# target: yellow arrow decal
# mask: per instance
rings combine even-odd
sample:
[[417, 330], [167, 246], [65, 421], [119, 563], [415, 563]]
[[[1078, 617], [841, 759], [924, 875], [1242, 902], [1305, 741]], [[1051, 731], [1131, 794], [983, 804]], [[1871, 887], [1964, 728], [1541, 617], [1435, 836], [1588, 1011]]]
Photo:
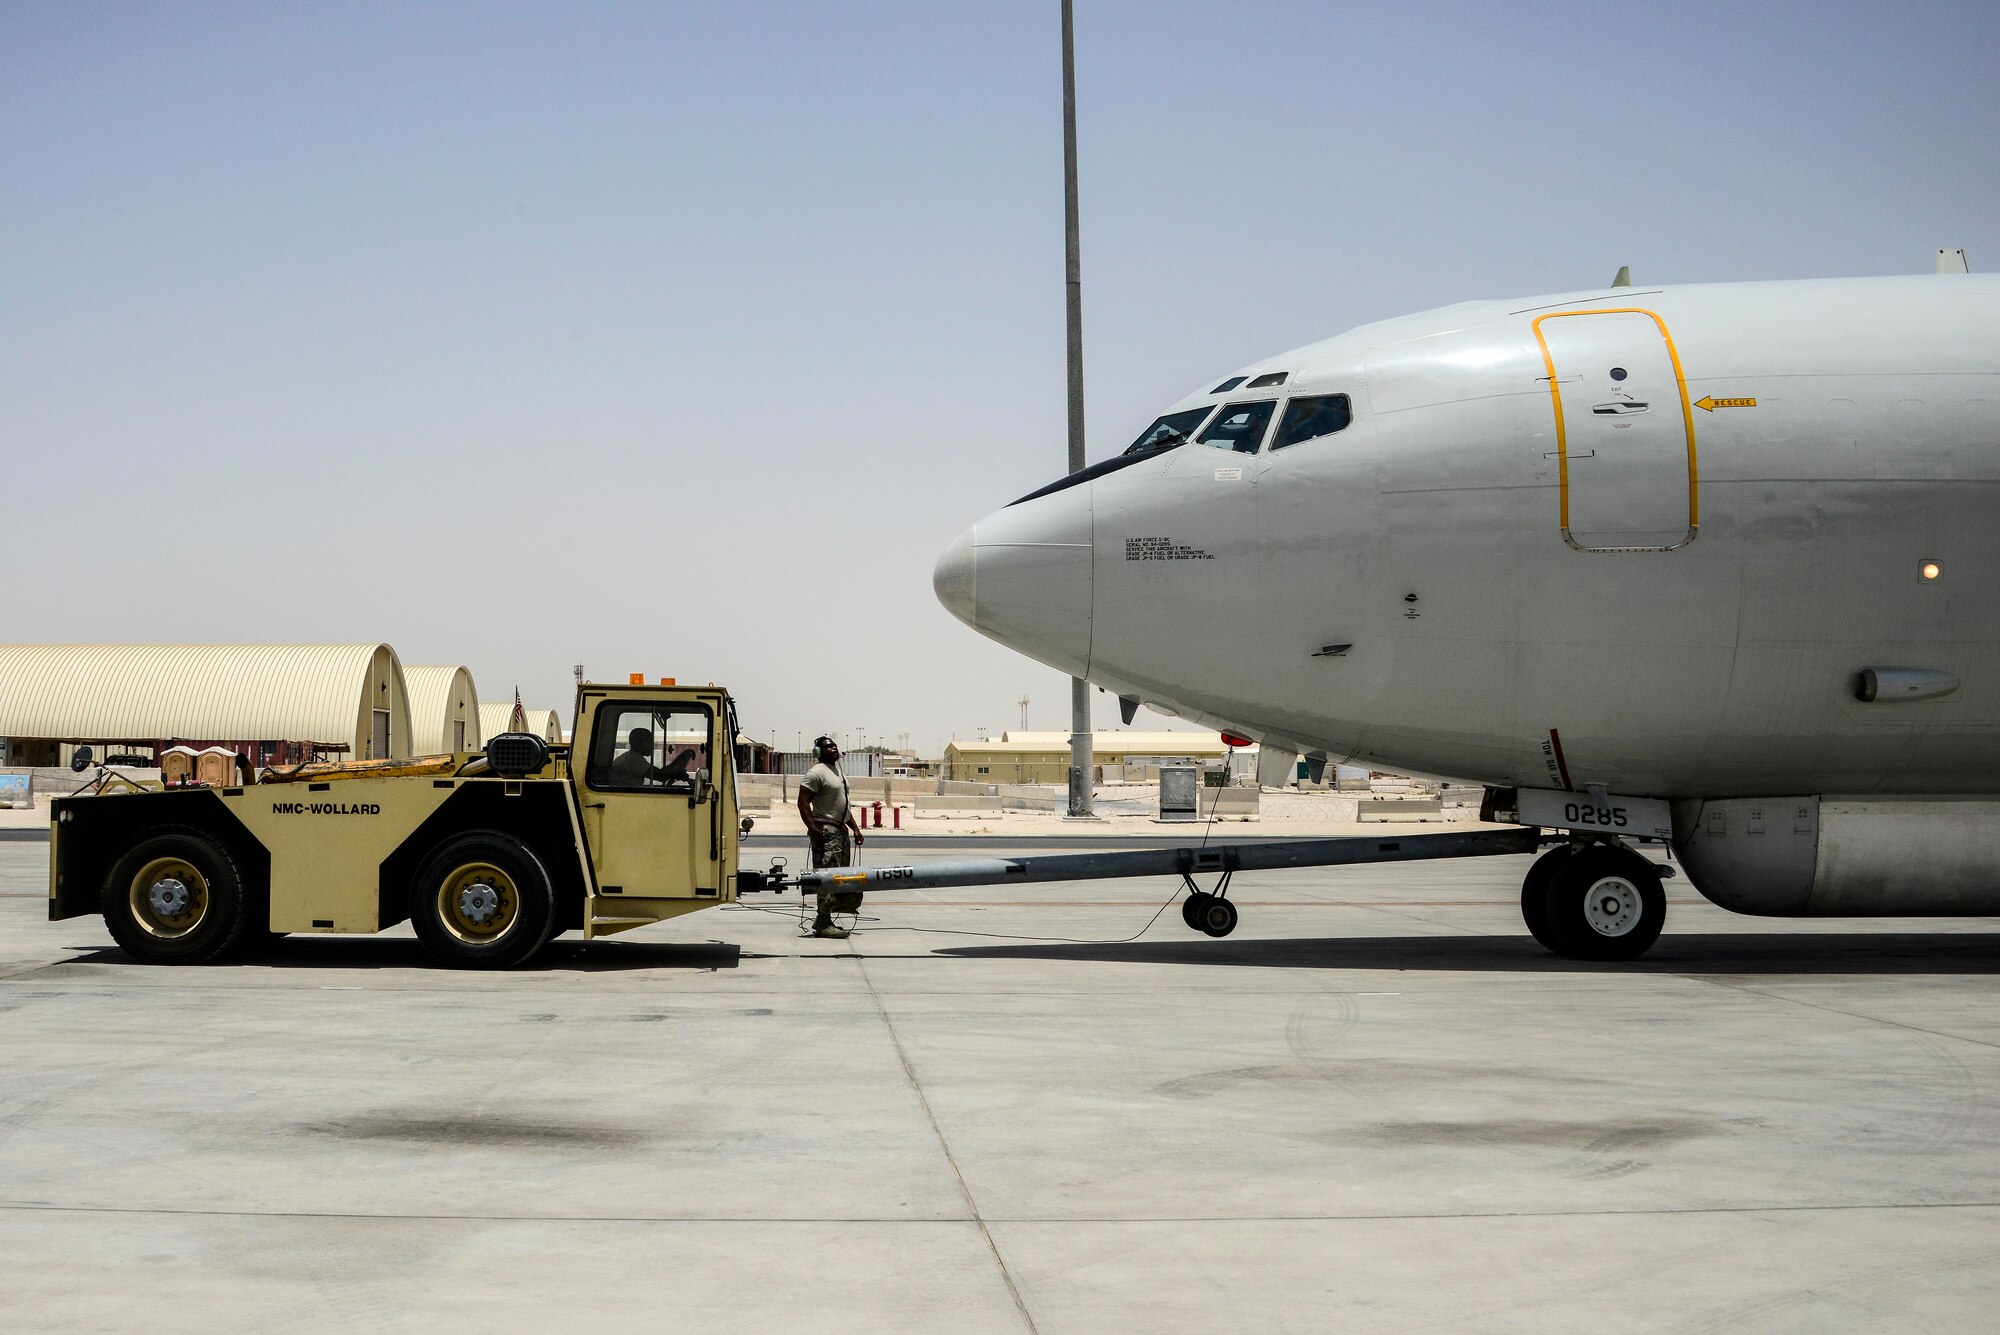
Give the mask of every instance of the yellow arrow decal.
[[1706, 396], [1695, 402], [1694, 406], [1711, 412], [1717, 408], [1757, 407], [1757, 401], [1754, 397], [1718, 399]]

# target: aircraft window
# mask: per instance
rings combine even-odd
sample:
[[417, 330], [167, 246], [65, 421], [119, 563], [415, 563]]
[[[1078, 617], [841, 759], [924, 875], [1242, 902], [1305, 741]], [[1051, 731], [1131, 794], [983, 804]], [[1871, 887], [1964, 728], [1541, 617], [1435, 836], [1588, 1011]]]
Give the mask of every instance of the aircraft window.
[[1257, 388], [1275, 386], [1284, 384], [1288, 376], [1288, 372], [1278, 372], [1261, 375], [1250, 381], [1248, 387]]
[[1226, 393], [1242, 385], [1247, 377], [1235, 376], [1226, 380], [1210, 391], [1211, 394], [1221, 394]]
[[1193, 431], [1199, 427], [1210, 411], [1208, 406], [1165, 415], [1157, 419], [1126, 449], [1127, 454], [1185, 443]]
[[1351, 422], [1351, 407], [1348, 395], [1332, 395], [1294, 398], [1289, 402], [1271, 446], [1273, 451], [1337, 432], [1345, 428]]
[[1275, 407], [1275, 401], [1266, 401], [1225, 405], [1215, 420], [1199, 438], [1200, 443], [1249, 454], [1257, 452]]

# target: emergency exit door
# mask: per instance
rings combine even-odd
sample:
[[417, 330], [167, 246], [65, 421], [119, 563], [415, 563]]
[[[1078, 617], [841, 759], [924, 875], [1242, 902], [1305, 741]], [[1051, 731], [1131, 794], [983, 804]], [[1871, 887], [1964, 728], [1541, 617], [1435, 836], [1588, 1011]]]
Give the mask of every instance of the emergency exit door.
[[1560, 487], [1560, 523], [1565, 540], [1578, 549], [1594, 551], [1664, 551], [1683, 546], [1694, 537], [1698, 524], [1696, 455], [1692, 419], [1678, 357], [1664, 322], [1650, 311], [1624, 309], [1546, 314], [1533, 324], [1544, 355], [1556, 426]]

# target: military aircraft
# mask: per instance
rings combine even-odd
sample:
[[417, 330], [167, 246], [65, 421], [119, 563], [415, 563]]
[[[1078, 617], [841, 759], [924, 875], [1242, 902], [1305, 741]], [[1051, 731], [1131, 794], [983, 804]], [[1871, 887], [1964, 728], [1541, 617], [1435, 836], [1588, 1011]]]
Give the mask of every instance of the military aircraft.
[[1778, 916], [2000, 914], [2000, 277], [1965, 273], [1962, 252], [1946, 251], [1935, 275], [1607, 289], [1460, 305], [1361, 327], [1218, 377], [1169, 407], [1122, 453], [1062, 478], [982, 519], [942, 556], [933, 580], [943, 605], [986, 636], [1118, 695], [1128, 721], [1140, 703], [1306, 756], [1485, 783], [1489, 815], [1570, 833], [1525, 876], [1523, 914], [1535, 937], [1561, 954], [1632, 959], [1652, 945], [1666, 913], [1658, 866], [1633, 844], [1668, 842], [1702, 895], [1737, 912]]

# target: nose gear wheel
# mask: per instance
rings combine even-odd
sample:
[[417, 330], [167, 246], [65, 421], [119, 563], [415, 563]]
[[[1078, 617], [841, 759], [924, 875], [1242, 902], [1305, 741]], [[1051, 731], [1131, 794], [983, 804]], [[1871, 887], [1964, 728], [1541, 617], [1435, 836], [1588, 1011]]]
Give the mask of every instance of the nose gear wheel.
[[1640, 894], [1636, 886], [1622, 876], [1611, 876], [1600, 879], [1589, 888], [1584, 897], [1584, 919], [1599, 936], [1620, 937], [1633, 929], [1641, 914]]

